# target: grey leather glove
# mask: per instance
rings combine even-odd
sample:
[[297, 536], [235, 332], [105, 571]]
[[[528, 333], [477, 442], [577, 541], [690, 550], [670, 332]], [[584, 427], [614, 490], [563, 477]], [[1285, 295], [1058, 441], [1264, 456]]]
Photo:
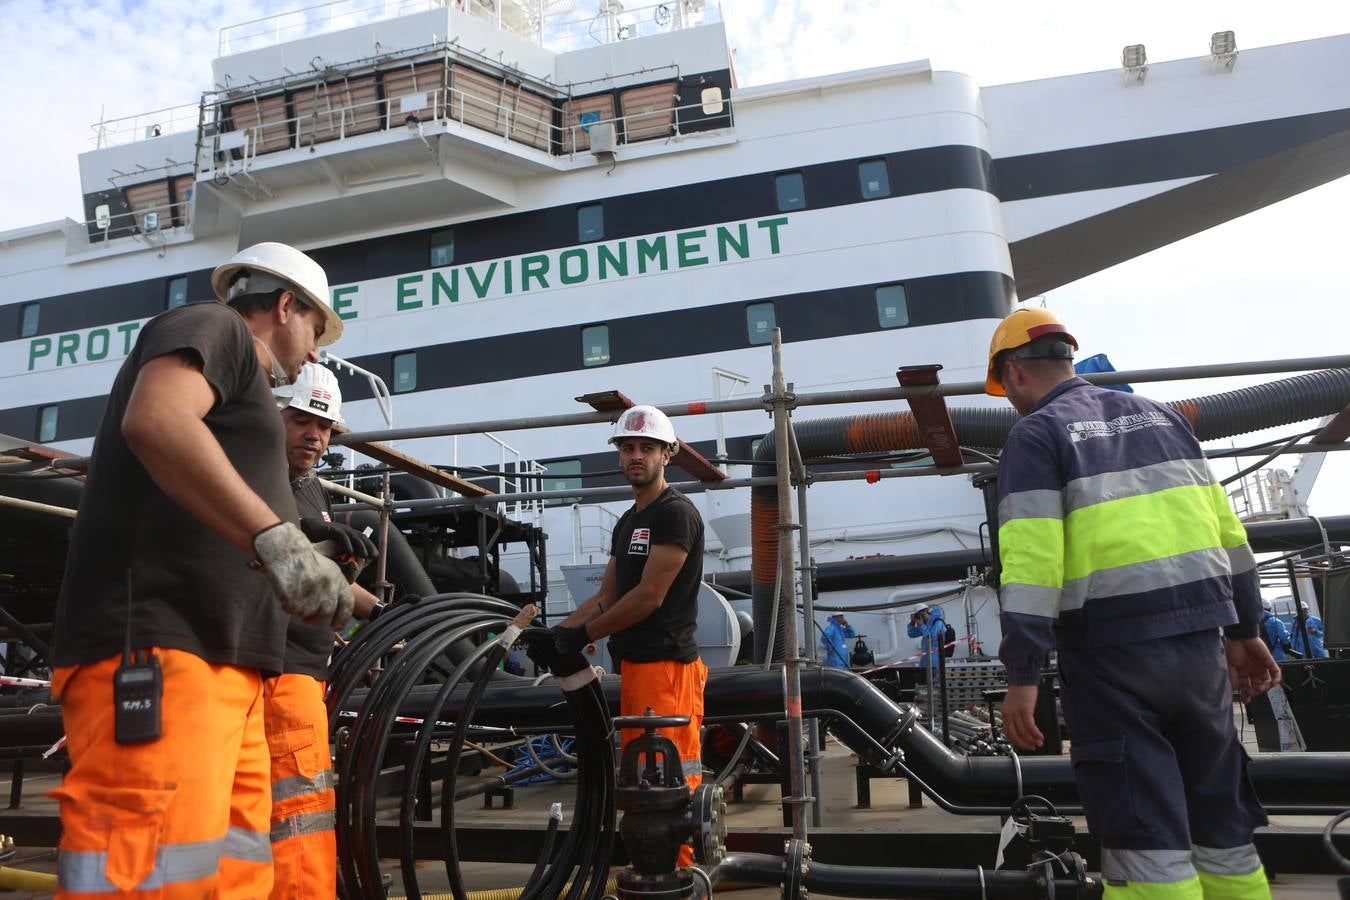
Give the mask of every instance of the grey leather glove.
[[253, 538], [253, 546], [266, 577], [276, 592], [286, 612], [312, 624], [326, 624], [335, 629], [343, 627], [351, 617], [354, 602], [350, 586], [336, 563], [317, 552], [298, 526], [292, 523], [282, 522], [261, 531]]

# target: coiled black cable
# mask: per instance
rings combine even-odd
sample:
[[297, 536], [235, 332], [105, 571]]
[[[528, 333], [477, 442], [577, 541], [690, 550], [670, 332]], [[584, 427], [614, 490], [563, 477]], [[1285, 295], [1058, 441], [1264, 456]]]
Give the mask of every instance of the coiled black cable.
[[[379, 778], [393, 742], [405, 745], [398, 823], [400, 869], [408, 898], [420, 898], [413, 844], [418, 785], [428, 766], [433, 740], [449, 740], [448, 760], [441, 783], [440, 832], [451, 894], [460, 900], [466, 895], [456, 850], [454, 826], [458, 759], [465, 746], [478, 704], [515, 631], [508, 629], [519, 610], [511, 603], [482, 595], [448, 594], [393, 608], [362, 629], [332, 662], [327, 700], [337, 774], [337, 833], [340, 867], [340, 894], [345, 898], [384, 898], [375, 828]], [[522, 893], [521, 900], [599, 900], [603, 893], [615, 839], [615, 774], [611, 748], [613, 728], [600, 683], [583, 671], [562, 694], [576, 729], [577, 778], [575, 807], [564, 838], [557, 842], [558, 820], [551, 815], [540, 855]], [[414, 688], [436, 685], [435, 697], [420, 723], [399, 722], [400, 710]], [[551, 636], [544, 628], [528, 628], [519, 634], [545, 662], [554, 663]], [[343, 714], [354, 692], [373, 679], [357, 713]], [[459, 710], [452, 723], [437, 721], [447, 707]], [[447, 672], [446, 658], [457, 660]]]

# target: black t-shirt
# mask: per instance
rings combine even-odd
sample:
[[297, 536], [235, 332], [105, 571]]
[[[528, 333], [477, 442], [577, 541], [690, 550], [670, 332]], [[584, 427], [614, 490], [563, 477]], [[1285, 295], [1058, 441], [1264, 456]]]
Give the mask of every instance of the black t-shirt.
[[120, 653], [125, 638], [128, 580], [132, 587], [131, 627], [133, 647], [160, 646], [188, 651], [210, 662], [280, 672], [282, 665], [287, 617], [262, 574], [248, 567], [253, 555], [235, 547], [165, 495], [152, 480], [121, 434], [122, 423], [139, 370], [152, 359], [175, 352], [196, 359], [217, 400], [203, 420], [245, 482], [285, 521], [297, 521], [285, 459], [284, 427], [244, 319], [222, 303], [184, 305], [148, 321], [114, 382], [99, 429], [71, 543], [54, 624], [53, 664], [67, 666], [92, 662]]
[[668, 488], [640, 512], [635, 505], [624, 514], [613, 531], [611, 554], [616, 559], [617, 596], [622, 597], [639, 584], [652, 546], [674, 543], [688, 551], [686, 559], [658, 609], [640, 622], [609, 637], [609, 647], [612, 654], [622, 660], [645, 662], [664, 660], [691, 662], [699, 656], [695, 633], [697, 622], [697, 594], [702, 574], [704, 539], [704, 527], [701, 517], [691, 502], [674, 488]]
[[[325, 624], [309, 624], [292, 616], [287, 625], [284, 673], [308, 675], [320, 680], [326, 679], [329, 658], [333, 645], [333, 630]], [[293, 491], [300, 517], [332, 522], [329, 494], [323, 489], [317, 476], [311, 474], [292, 482]]]

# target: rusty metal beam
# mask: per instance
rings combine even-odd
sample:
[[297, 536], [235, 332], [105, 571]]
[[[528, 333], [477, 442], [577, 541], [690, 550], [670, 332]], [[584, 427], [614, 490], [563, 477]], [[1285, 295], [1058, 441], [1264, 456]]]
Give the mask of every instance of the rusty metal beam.
[[[963, 459], [953, 422], [942, 396], [909, 396], [907, 401], [913, 413], [922, 440], [931, 453], [935, 464], [942, 467], [962, 465]], [[938, 372], [943, 366], [936, 364], [901, 367], [895, 374], [901, 387], [909, 388], [939, 385]]]
[[1350, 406], [1348, 406], [1338, 414], [1312, 438], [1312, 443], [1338, 443], [1346, 441], [1350, 436]]

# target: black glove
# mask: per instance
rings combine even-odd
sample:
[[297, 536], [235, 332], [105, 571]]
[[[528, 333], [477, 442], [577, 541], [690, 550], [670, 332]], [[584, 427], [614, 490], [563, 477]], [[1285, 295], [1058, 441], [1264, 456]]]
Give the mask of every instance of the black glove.
[[581, 651], [590, 641], [584, 627], [578, 628], [561, 625], [551, 628], [547, 636], [541, 635], [527, 643], [527, 656], [537, 664], [550, 670], [555, 676], [562, 677], [574, 674], [587, 668], [589, 664]]
[[378, 548], [372, 540], [360, 531], [342, 524], [311, 518], [302, 518], [299, 522], [300, 529], [311, 542], [317, 544], [332, 539], [340, 549], [340, 554], [368, 560], [373, 559], [378, 555]]
[[551, 629], [555, 649], [559, 655], [564, 657], [580, 653], [591, 641], [585, 627], [572, 627], [560, 624]]

